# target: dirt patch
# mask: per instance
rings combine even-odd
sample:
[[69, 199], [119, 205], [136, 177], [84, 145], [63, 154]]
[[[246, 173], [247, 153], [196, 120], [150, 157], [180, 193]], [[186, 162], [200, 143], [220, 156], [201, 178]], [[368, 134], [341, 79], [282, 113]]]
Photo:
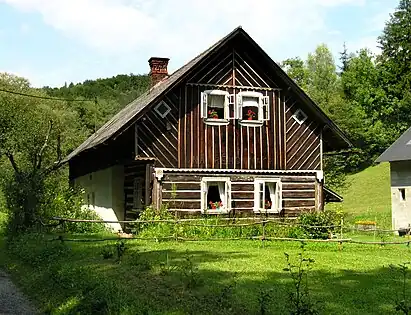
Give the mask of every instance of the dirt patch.
[[35, 309], [28, 300], [12, 282], [10, 278], [4, 271], [0, 270], [0, 314], [3, 315], [30, 315], [37, 314]]

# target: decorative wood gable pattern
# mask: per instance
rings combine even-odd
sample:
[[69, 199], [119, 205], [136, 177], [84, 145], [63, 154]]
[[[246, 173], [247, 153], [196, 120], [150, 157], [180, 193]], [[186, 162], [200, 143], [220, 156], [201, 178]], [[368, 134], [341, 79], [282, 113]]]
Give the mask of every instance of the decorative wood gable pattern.
[[[164, 96], [163, 101], [172, 109], [165, 117], [161, 117], [154, 109], [157, 104], [153, 104], [148, 113], [137, 122], [137, 155], [157, 158], [156, 166], [178, 168], [252, 169], [259, 170], [276, 169], [280, 170], [321, 169], [321, 145], [319, 124], [312, 119], [308, 111], [309, 118], [300, 124], [292, 116], [300, 106], [294, 97], [283, 92], [288, 88], [275, 83], [278, 78], [269, 76], [268, 72], [261, 69], [264, 65], [258, 63], [258, 58], [251, 52], [241, 50], [241, 43], [235, 42], [224, 47], [217, 53], [210, 56], [194, 74]], [[217, 89], [228, 92], [235, 99], [239, 92], [252, 91], [260, 92], [269, 99], [269, 119], [257, 126], [243, 125], [235, 119], [229, 119], [227, 125], [216, 125], [206, 124], [201, 117], [201, 92]], [[234, 104], [229, 104], [229, 117], [234, 118]]]
[[[281, 98], [281, 92], [274, 83], [264, 75], [260, 75], [253, 67], [253, 62], [247, 59], [246, 53], [238, 53], [233, 47], [228, 47], [218, 54], [212, 57], [206, 65], [193, 76], [188, 79], [186, 85], [180, 89], [180, 112], [187, 115], [180, 115], [179, 128], [180, 142], [179, 159], [179, 167], [186, 168], [248, 169], [285, 169], [285, 155], [284, 146], [285, 142], [284, 123], [284, 104]], [[271, 119], [259, 126], [243, 126], [236, 120], [229, 120], [228, 126], [221, 125], [217, 126], [205, 124], [201, 118], [200, 93], [211, 89], [218, 89], [226, 91], [235, 97], [239, 92], [250, 90], [261, 92], [265, 96], [269, 97], [269, 106]], [[229, 107], [229, 117], [234, 117], [234, 106]]]
[[157, 104], [155, 104], [152, 110], [151, 110], [136, 123], [136, 155], [146, 157], [157, 157], [156, 166], [165, 167], [178, 167], [178, 132], [177, 128], [179, 116], [178, 101], [172, 93], [168, 93], [163, 100], [171, 110], [165, 117], [162, 117], [154, 108]]
[[322, 169], [321, 127], [316, 121], [311, 118], [308, 112], [305, 112], [308, 116], [306, 120], [300, 124], [293, 116], [301, 108], [296, 100], [291, 96], [287, 95], [285, 103], [286, 105], [286, 111], [285, 115], [286, 119], [286, 161], [287, 169], [294, 170], [318, 170]]

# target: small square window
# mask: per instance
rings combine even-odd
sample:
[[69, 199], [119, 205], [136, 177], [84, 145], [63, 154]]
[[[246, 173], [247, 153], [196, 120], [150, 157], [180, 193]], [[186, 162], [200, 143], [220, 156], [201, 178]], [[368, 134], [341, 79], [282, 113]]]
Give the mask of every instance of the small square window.
[[156, 113], [162, 118], [165, 118], [167, 114], [171, 111], [171, 109], [163, 100], [162, 102], [158, 104], [155, 108]]
[[281, 209], [281, 183], [279, 179], [256, 179], [254, 183], [254, 212], [259, 213], [280, 213]]
[[402, 201], [406, 201], [406, 190], [404, 188], [400, 188], [399, 190], [400, 194], [400, 200]]
[[301, 109], [296, 110], [292, 117], [301, 125], [308, 117]]
[[202, 193], [201, 197], [202, 209], [202, 213], [211, 214], [215, 214], [228, 213], [230, 209], [230, 203], [231, 205], [230, 197], [231, 191], [230, 178], [224, 178], [210, 177], [208, 178], [203, 178], [201, 184], [201, 189]]

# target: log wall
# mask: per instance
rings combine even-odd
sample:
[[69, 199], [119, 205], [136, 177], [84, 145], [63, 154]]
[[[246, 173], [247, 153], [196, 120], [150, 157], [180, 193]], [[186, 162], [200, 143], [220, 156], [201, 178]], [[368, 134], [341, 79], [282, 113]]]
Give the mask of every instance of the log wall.
[[215, 175], [217, 174], [182, 173], [178, 174], [174, 173], [168, 173], [162, 178], [160, 187], [162, 198], [162, 203], [169, 203], [169, 210], [183, 214], [197, 214], [201, 213], [201, 183], [202, 177], [216, 176], [217, 177], [229, 177], [231, 182], [231, 199], [232, 203], [231, 207], [235, 214], [245, 214], [252, 215], [254, 204], [254, 178], [280, 178], [282, 183], [282, 216], [295, 216], [304, 211], [310, 211], [318, 209], [318, 205], [316, 196], [319, 184], [314, 175], [301, 175], [283, 174], [279, 175], [245, 174], [234, 174], [226, 173]]

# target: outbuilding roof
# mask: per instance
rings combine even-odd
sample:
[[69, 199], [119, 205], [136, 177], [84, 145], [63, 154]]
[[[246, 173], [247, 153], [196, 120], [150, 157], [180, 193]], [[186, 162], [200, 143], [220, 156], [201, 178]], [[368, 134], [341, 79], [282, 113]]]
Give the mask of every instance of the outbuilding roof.
[[377, 158], [376, 162], [389, 162], [396, 161], [411, 160], [411, 127], [406, 131], [387, 149]]

